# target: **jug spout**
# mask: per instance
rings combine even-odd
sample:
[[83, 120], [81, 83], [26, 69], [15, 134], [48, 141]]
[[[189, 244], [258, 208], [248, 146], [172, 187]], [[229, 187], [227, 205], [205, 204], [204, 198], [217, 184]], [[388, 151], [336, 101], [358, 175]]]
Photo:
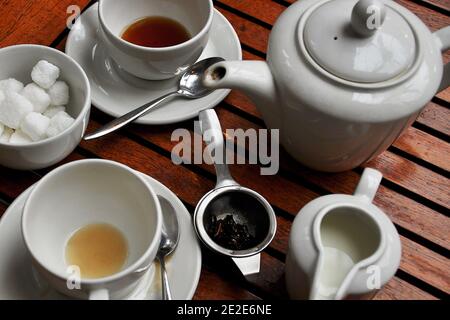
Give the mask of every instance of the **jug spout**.
[[213, 89], [236, 89], [245, 93], [256, 105], [263, 116], [264, 120], [269, 121], [268, 126], [272, 128], [280, 128], [277, 120], [279, 117], [277, 109], [273, 107], [276, 106], [277, 95], [276, 88], [273, 76], [268, 64], [264, 61], [223, 61], [211, 66], [206, 72], [204, 80], [204, 85]]
[[311, 286], [309, 300], [341, 300], [346, 296], [347, 288], [355, 274], [354, 264], [351, 258], [343, 252], [334, 248], [328, 247], [324, 247], [319, 257]]

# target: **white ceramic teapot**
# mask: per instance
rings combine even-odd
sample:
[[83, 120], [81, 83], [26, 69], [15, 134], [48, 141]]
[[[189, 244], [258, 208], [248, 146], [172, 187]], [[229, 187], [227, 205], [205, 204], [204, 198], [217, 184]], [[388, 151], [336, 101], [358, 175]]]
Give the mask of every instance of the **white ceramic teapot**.
[[280, 128], [280, 140], [285, 149], [301, 163], [318, 170], [334, 172], [347, 170], [356, 167], [383, 152], [416, 118], [422, 109], [440, 89], [446, 88], [450, 81], [450, 67], [446, 66], [444, 71], [441, 53], [450, 48], [450, 26], [431, 34], [421, 20], [402, 6], [390, 0], [302, 0], [290, 6], [279, 18], [270, 35], [267, 62], [257, 61], [237, 61], [221, 62], [209, 68], [204, 82], [208, 87], [241, 89], [255, 102], [269, 128]]
[[399, 236], [394, 226], [388, 217], [377, 207], [372, 202], [382, 177], [381, 173], [376, 170], [366, 168], [356, 189], [354, 195], [337, 194], [324, 196], [314, 200], [307, 204], [297, 215], [292, 226], [289, 241], [289, 247], [286, 263], [286, 284], [289, 295], [294, 299], [342, 299], [349, 296], [354, 298], [372, 293], [379, 289], [393, 277], [400, 264], [401, 256], [401, 245]]

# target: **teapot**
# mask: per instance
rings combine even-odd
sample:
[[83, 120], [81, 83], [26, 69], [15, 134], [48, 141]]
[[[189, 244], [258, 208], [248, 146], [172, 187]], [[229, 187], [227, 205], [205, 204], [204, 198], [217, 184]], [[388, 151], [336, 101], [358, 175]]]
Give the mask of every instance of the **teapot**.
[[401, 244], [398, 232], [389, 218], [376, 206], [372, 202], [382, 178], [380, 171], [366, 167], [353, 195], [335, 194], [320, 197], [312, 201], [302, 208], [294, 220], [290, 233], [285, 276], [287, 291], [292, 299], [335, 300], [349, 297], [354, 298], [368, 297], [379, 289], [393, 277], [399, 267], [401, 258]]
[[293, 4], [281, 14], [270, 35], [266, 61], [231, 61], [219, 62], [208, 69], [204, 78], [204, 85], [216, 89], [223, 88], [240, 89], [251, 98], [261, 113], [267, 127], [271, 129], [279, 129], [281, 145], [297, 160], [308, 167], [321, 171], [338, 172], [354, 168], [370, 160], [388, 148], [394, 141], [416, 118], [424, 107], [438, 91], [447, 88], [450, 83], [450, 65], [443, 66], [442, 53], [450, 48], [450, 25], [432, 34], [420, 19], [401, 5], [389, 0], [302, 0]]

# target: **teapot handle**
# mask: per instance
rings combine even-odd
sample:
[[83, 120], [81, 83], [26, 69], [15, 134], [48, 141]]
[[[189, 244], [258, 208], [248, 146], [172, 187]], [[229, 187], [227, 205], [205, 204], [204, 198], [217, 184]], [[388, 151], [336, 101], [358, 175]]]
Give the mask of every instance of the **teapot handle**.
[[365, 168], [361, 178], [355, 190], [354, 195], [362, 197], [369, 202], [372, 202], [374, 198], [379, 187], [380, 183], [382, 179], [382, 173], [377, 170], [370, 168]]
[[[434, 34], [442, 52], [443, 53], [448, 50], [450, 49], [450, 26], [447, 26], [435, 32]], [[447, 63], [444, 67], [444, 71], [441, 83], [439, 88], [438, 91], [439, 92], [445, 89], [450, 86], [450, 63]]]

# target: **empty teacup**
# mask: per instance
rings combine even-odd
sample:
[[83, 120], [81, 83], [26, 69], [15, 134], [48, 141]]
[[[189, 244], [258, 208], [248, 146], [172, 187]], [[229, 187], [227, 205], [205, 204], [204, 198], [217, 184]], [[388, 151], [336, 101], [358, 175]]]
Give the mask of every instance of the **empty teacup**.
[[68, 296], [84, 299], [119, 299], [127, 297], [138, 285], [155, 258], [161, 234], [162, 218], [160, 206], [155, 193], [150, 185], [138, 174], [131, 169], [119, 163], [103, 160], [83, 160], [67, 164], [56, 169], [40, 180], [32, 191], [24, 206], [22, 220], [22, 232], [27, 249], [31, 254], [34, 268], [51, 287]]
[[393, 277], [400, 264], [401, 254], [401, 245], [398, 233], [389, 218], [378, 208], [372, 202], [382, 177], [381, 173], [373, 169], [366, 168], [353, 195], [336, 194], [324, 196], [314, 200], [306, 205], [299, 213], [294, 221], [290, 234], [288, 255], [286, 262], [286, 284], [289, 295], [294, 299], [335, 300], [342, 299], [348, 296], [357, 297], [372, 293], [379, 289]]
[[214, 164], [216, 169], [217, 181], [215, 189], [207, 193], [199, 202], [194, 212], [194, 225], [199, 238], [213, 251], [233, 258], [235, 263], [244, 275], [258, 273], [260, 266], [260, 252], [269, 245], [276, 233], [276, 217], [272, 208], [265, 198], [253, 190], [241, 186], [231, 177], [223, 155], [224, 143], [220, 123], [214, 110], [205, 110], [199, 114], [202, 132], [205, 141], [213, 152]]
[[99, 38], [112, 58], [122, 69], [135, 76], [149, 80], [159, 80], [172, 78], [186, 67], [196, 62], [206, 46], [209, 36], [209, 32], [214, 14], [214, 10], [212, 0], [132, 0], [128, 1], [116, 0], [99, 0], [99, 15], [100, 27], [98, 31]]

